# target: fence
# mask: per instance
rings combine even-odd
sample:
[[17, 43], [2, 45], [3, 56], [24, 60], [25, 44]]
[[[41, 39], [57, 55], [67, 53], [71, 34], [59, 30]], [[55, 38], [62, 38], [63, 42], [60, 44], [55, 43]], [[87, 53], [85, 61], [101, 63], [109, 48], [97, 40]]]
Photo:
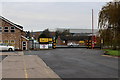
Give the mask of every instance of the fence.
[[40, 44], [38, 43], [34, 43], [33, 41], [29, 41], [29, 49], [40, 49]]
[[47, 49], [52, 49], [53, 47], [52, 43], [46, 44], [41, 44], [32, 42], [34, 41], [29, 41], [29, 49], [32, 50]]

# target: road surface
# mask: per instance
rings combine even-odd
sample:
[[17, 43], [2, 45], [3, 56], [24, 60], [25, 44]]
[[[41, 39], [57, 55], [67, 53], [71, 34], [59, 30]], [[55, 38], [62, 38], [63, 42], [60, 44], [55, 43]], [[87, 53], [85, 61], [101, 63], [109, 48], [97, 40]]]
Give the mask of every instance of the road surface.
[[44, 62], [55, 72], [62, 78], [118, 78], [118, 58], [103, 56], [103, 51], [99, 50], [86, 49], [76, 48], [72, 49], [74, 48], [67, 48], [63, 49], [63, 48], [61, 49], [48, 50], [32, 51], [24, 51], [25, 55], [36, 55], [43, 59]]

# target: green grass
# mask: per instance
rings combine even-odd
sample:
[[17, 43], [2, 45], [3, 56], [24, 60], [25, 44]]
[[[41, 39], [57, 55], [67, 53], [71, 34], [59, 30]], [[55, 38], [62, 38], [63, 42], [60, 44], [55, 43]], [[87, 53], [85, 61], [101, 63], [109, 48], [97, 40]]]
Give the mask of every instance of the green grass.
[[120, 56], [120, 50], [114, 50], [108, 49], [104, 49], [103, 50], [108, 52], [106, 54], [114, 56]]

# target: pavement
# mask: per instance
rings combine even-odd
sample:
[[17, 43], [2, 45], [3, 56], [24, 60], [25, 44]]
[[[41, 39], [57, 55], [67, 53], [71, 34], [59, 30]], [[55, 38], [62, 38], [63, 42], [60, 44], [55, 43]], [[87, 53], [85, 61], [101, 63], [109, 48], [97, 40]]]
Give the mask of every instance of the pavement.
[[14, 55], [23, 55], [23, 52], [21, 51], [14, 51], [12, 52], [6, 51], [2, 52], [0, 52], [0, 56], [5, 56], [6, 55], [8, 56], [11, 55], [9, 56]]
[[54, 71], [45, 64], [43, 60], [36, 55], [15, 55], [17, 54], [13, 55], [13, 54], [8, 56], [3, 60], [2, 61], [2, 78], [27, 78], [25, 79], [30, 78], [60, 78]]
[[100, 50], [85, 49], [77, 48], [63, 48], [61, 49], [48, 50], [32, 51], [24, 51], [25, 55], [36, 55], [40, 57], [54, 72], [62, 78], [118, 78], [118, 58], [103, 56], [103, 54], [104, 52]]
[[8, 56], [17, 55], [23, 55], [23, 54], [22, 50], [21, 52], [17, 51], [19, 52], [15, 51], [13, 52], [5, 51], [4, 52], [0, 52], [0, 62]]
[[2, 52], [0, 52], [0, 62], [8, 55], [2, 55]]

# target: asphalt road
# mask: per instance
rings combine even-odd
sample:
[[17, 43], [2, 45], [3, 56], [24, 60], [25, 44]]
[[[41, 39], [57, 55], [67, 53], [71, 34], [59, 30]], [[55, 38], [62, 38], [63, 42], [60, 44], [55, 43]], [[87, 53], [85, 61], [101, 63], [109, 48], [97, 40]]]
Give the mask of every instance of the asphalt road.
[[0, 61], [1, 61], [9, 55], [13, 54], [18, 53], [17, 51], [13, 52], [5, 51], [0, 51]]
[[62, 78], [118, 78], [118, 58], [117, 58], [102, 56], [103, 55], [103, 51], [99, 50], [84, 49], [76, 48], [72, 49], [74, 48], [69, 48], [65, 49], [61, 48], [63, 49], [46, 50], [34, 51], [28, 51], [24, 52], [26, 56], [27, 55], [37, 55], [44, 60], [47, 65]]
[[7, 56], [4, 55], [0, 55], [0, 62]]

